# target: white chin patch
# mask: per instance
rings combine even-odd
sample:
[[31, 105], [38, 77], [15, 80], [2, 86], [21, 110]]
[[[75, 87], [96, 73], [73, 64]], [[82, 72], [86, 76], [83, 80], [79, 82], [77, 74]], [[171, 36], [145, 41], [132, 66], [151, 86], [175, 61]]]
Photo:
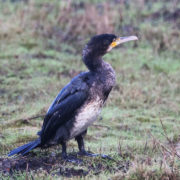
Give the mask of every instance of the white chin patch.
[[111, 51], [113, 47], [109, 46], [109, 49], [108, 47], [107, 52]]

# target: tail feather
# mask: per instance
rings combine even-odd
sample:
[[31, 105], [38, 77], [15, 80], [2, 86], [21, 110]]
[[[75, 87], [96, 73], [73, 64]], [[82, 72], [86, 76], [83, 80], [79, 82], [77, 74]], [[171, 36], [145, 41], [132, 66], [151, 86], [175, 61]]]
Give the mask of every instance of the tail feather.
[[15, 154], [19, 154], [24, 155], [36, 147], [40, 144], [40, 139], [37, 139], [37, 140], [30, 142], [15, 149], [11, 151], [8, 155], [9, 156], [11, 156]]
[[23, 151], [21, 154], [24, 155], [30, 151], [35, 148], [39, 145], [39, 142], [35, 143], [34, 143]]

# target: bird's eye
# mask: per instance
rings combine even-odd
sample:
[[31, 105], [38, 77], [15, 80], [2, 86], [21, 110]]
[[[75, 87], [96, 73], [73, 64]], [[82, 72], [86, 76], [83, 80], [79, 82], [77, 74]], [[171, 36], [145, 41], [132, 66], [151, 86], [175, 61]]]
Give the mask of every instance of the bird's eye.
[[108, 40], [104, 40], [103, 44], [106, 45], [110, 44], [109, 43], [109, 41]]

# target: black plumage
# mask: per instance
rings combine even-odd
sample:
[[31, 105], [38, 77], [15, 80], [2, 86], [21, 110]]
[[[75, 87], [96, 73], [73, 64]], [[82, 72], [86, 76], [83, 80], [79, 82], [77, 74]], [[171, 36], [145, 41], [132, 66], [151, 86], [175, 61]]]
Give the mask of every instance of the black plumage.
[[67, 157], [66, 150], [66, 142], [70, 139], [74, 138], [77, 140], [79, 149], [81, 154], [87, 154], [84, 147], [83, 137], [87, 131], [87, 127], [93, 123], [97, 118], [103, 105], [107, 98], [111, 90], [115, 83], [115, 73], [112, 67], [107, 63], [102, 60], [102, 56], [113, 47], [117, 40], [116, 36], [112, 34], [101, 34], [93, 37], [84, 48], [82, 53], [83, 61], [89, 70], [88, 72], [84, 72], [73, 78], [70, 83], [65, 86], [60, 92], [50, 107], [44, 119], [43, 125], [41, 130], [42, 131], [38, 132], [39, 138], [29, 143], [15, 149], [10, 152], [9, 156], [16, 154], [20, 154], [24, 155], [31, 150], [37, 147], [47, 147], [52, 145], [61, 144], [62, 146], [62, 155], [65, 159]]

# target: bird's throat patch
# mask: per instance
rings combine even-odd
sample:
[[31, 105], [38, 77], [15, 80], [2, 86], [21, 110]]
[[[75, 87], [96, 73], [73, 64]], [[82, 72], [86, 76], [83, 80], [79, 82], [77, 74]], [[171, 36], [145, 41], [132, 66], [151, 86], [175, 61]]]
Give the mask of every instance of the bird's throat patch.
[[115, 41], [114, 41], [109, 45], [113, 48], [117, 46], [117, 42]]
[[116, 40], [112, 42], [109, 46], [107, 50], [108, 53], [111, 49], [112, 49], [118, 45], [116, 41]]

